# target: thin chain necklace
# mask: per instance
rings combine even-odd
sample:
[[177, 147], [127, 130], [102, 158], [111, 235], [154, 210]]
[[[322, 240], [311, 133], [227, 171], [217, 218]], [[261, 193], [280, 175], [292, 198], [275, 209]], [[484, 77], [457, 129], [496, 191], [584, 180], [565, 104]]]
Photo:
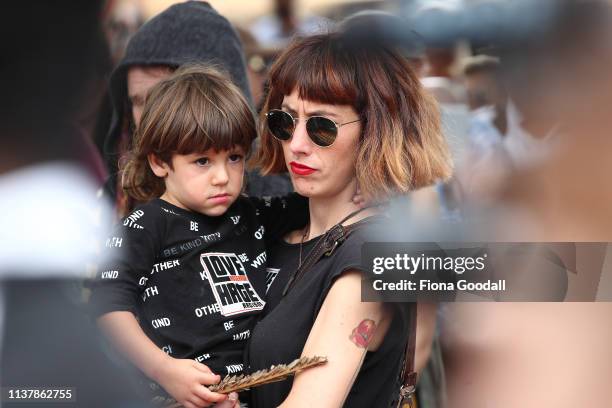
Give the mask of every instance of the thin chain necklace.
[[302, 249], [304, 241], [309, 232], [310, 228], [310, 224], [308, 224], [305, 229], [300, 241], [299, 250], [299, 260], [298, 269], [301, 267], [302, 263]]
[[[366, 219], [360, 220], [346, 227], [342, 224], [359, 213], [367, 209], [377, 206], [378, 205], [372, 205], [360, 209], [351, 213], [334, 226], [324, 232], [318, 239], [302, 264], [302, 253], [303, 243], [310, 231], [310, 223], [306, 228], [300, 240], [299, 253], [299, 266], [292, 272], [282, 293], [282, 297], [286, 296], [297, 280], [303, 275], [306, 270], [324, 256], [330, 256], [336, 247], [343, 242], [355, 227], [365, 223]], [[325, 245], [326, 239], [330, 239], [327, 246]]]

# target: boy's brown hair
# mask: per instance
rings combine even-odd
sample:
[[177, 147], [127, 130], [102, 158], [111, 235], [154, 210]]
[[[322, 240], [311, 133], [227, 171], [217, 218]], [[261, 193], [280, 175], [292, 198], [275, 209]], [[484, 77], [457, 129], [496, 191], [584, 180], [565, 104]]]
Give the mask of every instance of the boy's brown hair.
[[356, 176], [362, 192], [365, 196], [380, 199], [429, 185], [437, 181], [449, 178], [451, 173], [451, 162], [448, 148], [441, 131], [439, 112], [435, 101], [422, 87], [419, 80], [406, 59], [395, 50], [387, 47], [366, 47], [352, 43], [346, 35], [338, 31], [295, 40], [278, 58], [271, 68], [269, 76], [269, 92], [263, 108], [260, 126], [261, 146], [257, 160], [264, 174], [287, 171], [281, 143], [272, 136], [266, 126], [265, 113], [272, 109], [280, 109], [284, 97], [297, 88], [299, 97], [314, 102], [352, 106], [362, 120], [363, 126], [357, 150]]
[[127, 195], [139, 201], [146, 201], [162, 195], [165, 190], [164, 180], [154, 175], [148, 163], [148, 155], [152, 153], [172, 168], [172, 155], [177, 154], [189, 154], [203, 152], [211, 148], [217, 151], [230, 149], [235, 146], [240, 146], [248, 156], [256, 133], [255, 117], [248, 103], [237, 86], [233, 84], [227, 75], [210, 66], [202, 65], [189, 65], [178, 69], [168, 78], [155, 85], [148, 94], [140, 123], [134, 135], [133, 146], [121, 171], [122, 186]]

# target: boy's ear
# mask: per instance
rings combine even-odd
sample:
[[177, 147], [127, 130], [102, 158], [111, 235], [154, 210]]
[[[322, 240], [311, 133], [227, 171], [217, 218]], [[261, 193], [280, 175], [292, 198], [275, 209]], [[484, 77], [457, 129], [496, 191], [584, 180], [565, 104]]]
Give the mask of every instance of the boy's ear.
[[147, 157], [149, 165], [154, 174], [158, 177], [163, 178], [167, 176], [169, 171], [169, 165], [159, 158], [159, 157], [152, 153], [150, 153]]

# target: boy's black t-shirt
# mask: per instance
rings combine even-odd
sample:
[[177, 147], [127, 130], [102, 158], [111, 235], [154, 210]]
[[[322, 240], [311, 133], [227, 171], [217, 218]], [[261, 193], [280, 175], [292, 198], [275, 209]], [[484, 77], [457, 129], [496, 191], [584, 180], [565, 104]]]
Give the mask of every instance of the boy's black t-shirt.
[[160, 199], [155, 199], [138, 207], [119, 224], [105, 244], [111, 259], [100, 268], [93, 289], [91, 303], [96, 316], [115, 311], [130, 311], [136, 315], [144, 332], [155, 344], [172, 357], [182, 359], [194, 359], [210, 367], [213, 372], [222, 376], [241, 372], [243, 367], [243, 351], [256, 317], [264, 307], [266, 286], [266, 243], [270, 238], [282, 236], [288, 231], [305, 226], [308, 218], [307, 200], [295, 194], [282, 198], [265, 198], [261, 199], [241, 197], [220, 217], [211, 217], [179, 208]]
[[[245, 356], [251, 372], [275, 365], [289, 363], [300, 356], [321, 307], [332, 285], [343, 272], [350, 270], [364, 271], [361, 261], [361, 246], [366, 240], [366, 231], [358, 229], [328, 257], [323, 257], [296, 281], [284, 298], [282, 292], [292, 273], [298, 267], [300, 244], [290, 244], [280, 239], [270, 247], [269, 270], [276, 276], [269, 289], [266, 306], [262, 318], [255, 327]], [[388, 407], [399, 390], [399, 376], [406, 344], [408, 327], [403, 314], [398, 307], [380, 348], [374, 352], [367, 352], [364, 362], [346, 399], [344, 407]], [[286, 399], [294, 381], [290, 379], [257, 387], [251, 390], [251, 408], [277, 407]], [[302, 258], [309, 253], [316, 243], [318, 237], [302, 244]], [[347, 347], [353, 346], [347, 338]]]

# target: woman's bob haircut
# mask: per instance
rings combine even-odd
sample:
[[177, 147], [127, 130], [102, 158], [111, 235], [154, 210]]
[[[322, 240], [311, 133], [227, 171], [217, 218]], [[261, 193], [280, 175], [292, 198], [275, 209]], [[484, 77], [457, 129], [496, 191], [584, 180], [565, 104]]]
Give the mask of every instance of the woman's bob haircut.
[[300, 98], [319, 103], [352, 106], [362, 120], [362, 133], [359, 140], [357, 160], [355, 164], [357, 180], [362, 192], [367, 197], [379, 200], [420, 188], [448, 178], [451, 173], [451, 161], [447, 145], [441, 132], [439, 114], [436, 103], [430, 95], [423, 90], [419, 80], [401, 53], [391, 47], [357, 44], [341, 31], [295, 39], [290, 46], [280, 55], [270, 70], [269, 91], [263, 107], [260, 126], [261, 143], [256, 162], [263, 174], [277, 173], [287, 171], [281, 143], [274, 138], [266, 128], [265, 113], [272, 109], [280, 109], [284, 97], [297, 88]]

